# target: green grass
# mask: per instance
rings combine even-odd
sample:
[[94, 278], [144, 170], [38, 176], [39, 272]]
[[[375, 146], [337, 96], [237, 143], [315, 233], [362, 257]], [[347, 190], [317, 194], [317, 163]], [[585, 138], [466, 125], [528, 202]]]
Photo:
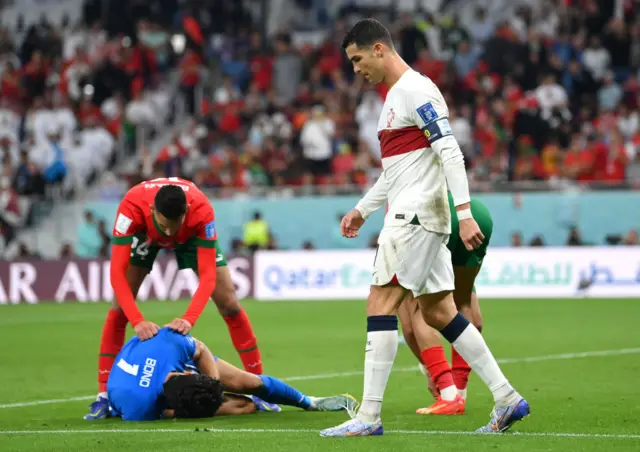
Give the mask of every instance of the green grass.
[[[515, 359], [502, 365], [504, 372], [532, 406], [532, 417], [514, 427], [515, 434], [488, 437], [464, 434], [486, 423], [492, 406], [491, 395], [475, 375], [471, 378], [467, 414], [453, 418], [415, 416], [415, 409], [431, 403], [422, 375], [405, 369], [416, 365], [406, 346], [401, 345], [385, 397], [383, 417], [387, 434], [377, 438], [321, 439], [316, 432], [348, 419], [344, 413], [312, 413], [291, 409], [279, 414], [264, 414], [196, 421], [162, 421], [150, 423], [127, 423], [114, 419], [90, 424], [82, 420], [90, 400], [58, 402], [33, 406], [5, 407], [9, 404], [87, 396], [95, 393], [97, 350], [107, 304], [20, 305], [0, 307], [0, 451], [163, 451], [168, 449], [246, 451], [382, 450], [387, 451], [544, 451], [568, 449], [579, 451], [640, 450], [640, 335], [637, 329], [640, 307], [638, 300], [575, 300], [482, 301], [485, 323], [484, 333], [497, 359]], [[304, 376], [354, 372], [347, 376], [291, 381], [299, 389], [313, 396], [349, 392], [360, 398], [365, 334], [364, 302], [301, 302], [269, 303], [245, 302], [258, 336], [266, 373], [280, 377]], [[211, 305], [194, 330], [194, 335], [207, 343], [213, 352], [234, 363], [240, 362], [231, 346], [225, 325]], [[186, 303], [154, 302], [141, 305], [146, 317], [162, 324], [184, 311]], [[625, 354], [618, 353], [549, 359], [549, 355], [628, 349], [637, 348]], [[585, 436], [553, 436], [558, 433], [568, 433]], [[522, 361], [530, 357], [543, 357], [538, 360]], [[110, 433], [87, 430], [118, 430]]]

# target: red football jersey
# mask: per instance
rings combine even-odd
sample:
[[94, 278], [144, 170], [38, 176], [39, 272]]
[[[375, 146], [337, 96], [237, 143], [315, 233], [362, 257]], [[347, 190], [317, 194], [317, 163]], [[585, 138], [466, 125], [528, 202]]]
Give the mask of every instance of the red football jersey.
[[[130, 189], [120, 203], [113, 230], [113, 236], [112, 243], [117, 244], [132, 244], [135, 234], [145, 234], [147, 242], [151, 245], [167, 248], [174, 248], [176, 244], [182, 244], [194, 237], [198, 247], [212, 248], [216, 247], [217, 233], [215, 227], [215, 220], [214, 211], [206, 196], [191, 182], [178, 178], [161, 178], [143, 182]], [[176, 235], [170, 237], [165, 235], [157, 226], [151, 210], [157, 191], [165, 185], [178, 185], [185, 191], [188, 206], [185, 218], [181, 228]]]

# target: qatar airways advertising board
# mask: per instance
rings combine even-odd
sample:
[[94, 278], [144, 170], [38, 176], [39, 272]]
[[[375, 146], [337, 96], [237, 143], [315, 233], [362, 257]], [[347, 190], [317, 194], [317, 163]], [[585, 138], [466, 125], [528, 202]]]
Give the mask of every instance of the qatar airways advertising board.
[[[497, 248], [489, 250], [476, 281], [477, 292], [480, 297], [499, 298], [554, 298], [580, 296], [605, 297], [640, 297], [640, 247], [584, 247], [580, 248]], [[260, 252], [256, 254], [254, 265], [254, 294], [257, 299], [266, 301], [289, 300], [364, 299], [368, 295], [375, 249], [348, 251], [320, 251]]]

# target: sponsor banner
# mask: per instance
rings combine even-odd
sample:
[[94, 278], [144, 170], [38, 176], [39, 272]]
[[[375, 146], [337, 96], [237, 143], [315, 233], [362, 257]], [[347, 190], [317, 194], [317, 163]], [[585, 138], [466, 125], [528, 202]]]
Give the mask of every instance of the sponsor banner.
[[256, 253], [254, 262], [255, 268], [254, 294], [258, 300], [354, 299], [367, 297], [369, 291], [375, 250], [365, 250], [337, 251], [266, 251]]
[[640, 247], [573, 247], [569, 248], [504, 248], [490, 249], [476, 281], [477, 292], [480, 296], [493, 297], [529, 297], [534, 298], [557, 297], [569, 297], [577, 295], [586, 295], [596, 297], [640, 297]]
[[[80, 260], [58, 261], [32, 260], [28, 261], [0, 262], [0, 305], [7, 304], [74, 301], [87, 302], [109, 301], [114, 298], [109, 276], [110, 264], [108, 260]], [[140, 288], [137, 299], [143, 301], [148, 299], [173, 300], [188, 298], [193, 295], [198, 285], [198, 279], [194, 272], [189, 270], [179, 271], [175, 259], [171, 258], [162, 259], [158, 258], [153, 269]], [[253, 263], [251, 258], [227, 256], [228, 267], [239, 298], [253, 297]]]
[[[529, 298], [570, 297], [576, 295], [585, 295], [597, 297], [640, 297], [640, 247], [586, 247], [582, 248], [496, 248], [489, 251], [476, 281], [477, 293], [482, 297], [525, 297]], [[258, 252], [255, 258], [255, 297], [260, 300], [290, 300], [351, 299], [364, 298], [368, 295], [375, 250], [355, 250], [351, 251], [324, 251]]]

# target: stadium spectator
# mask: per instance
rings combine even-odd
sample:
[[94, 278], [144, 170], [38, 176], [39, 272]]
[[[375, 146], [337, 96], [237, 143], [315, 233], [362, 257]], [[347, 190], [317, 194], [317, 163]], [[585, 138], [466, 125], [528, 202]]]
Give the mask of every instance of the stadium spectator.
[[521, 247], [523, 246], [523, 242], [522, 235], [518, 232], [514, 232], [511, 236], [511, 246], [514, 247]]
[[18, 195], [32, 196], [33, 195], [45, 195], [45, 181], [38, 167], [30, 160], [28, 151], [22, 150], [20, 153], [19, 161], [14, 172], [13, 181], [12, 185]]
[[586, 69], [590, 72], [592, 77], [598, 82], [602, 81], [607, 71], [611, 64], [611, 56], [609, 52], [602, 44], [601, 40], [597, 35], [590, 38], [589, 46], [583, 51], [583, 63]]
[[377, 134], [377, 129], [380, 115], [383, 106], [383, 102], [379, 95], [373, 91], [369, 91], [363, 95], [362, 99], [355, 111], [355, 119], [359, 127], [359, 138], [365, 142], [369, 148], [370, 152], [379, 160], [381, 159], [380, 146]]
[[544, 239], [540, 235], [533, 237], [529, 245], [531, 247], [543, 247], [545, 246]]
[[478, 6], [475, 11], [474, 18], [469, 28], [471, 38], [474, 45], [481, 49], [485, 43], [492, 35], [495, 29], [495, 25], [492, 19], [487, 13], [485, 8]]
[[64, 260], [66, 260], [74, 258], [75, 256], [72, 245], [68, 243], [64, 243], [60, 248], [59, 259]]
[[99, 257], [109, 257], [111, 244], [111, 235], [109, 232], [109, 228], [104, 220], [100, 220], [98, 223], [97, 232], [99, 237], [101, 241], [101, 244], [99, 252]]
[[11, 181], [11, 166], [6, 163], [3, 166], [2, 174], [0, 174], [0, 230], [2, 234], [3, 241], [5, 246], [9, 245], [13, 241], [16, 236], [17, 229], [21, 226], [24, 216], [18, 195], [12, 186]]
[[326, 108], [320, 105], [316, 105], [311, 110], [311, 117], [303, 126], [300, 139], [307, 170], [316, 177], [329, 175], [331, 172], [331, 161], [333, 153], [332, 146], [332, 141], [335, 135], [336, 129], [334, 121], [326, 115]]
[[583, 246], [584, 244], [582, 240], [581, 235], [577, 227], [572, 227], [569, 232], [569, 234], [567, 240], [566, 246], [572, 247], [579, 246]]
[[84, 215], [84, 221], [78, 225], [76, 243], [75, 247], [77, 256], [81, 258], [97, 258], [100, 254], [101, 250], [104, 245], [103, 237], [99, 234], [98, 225], [94, 214], [90, 211], [86, 211]]
[[623, 96], [623, 92], [619, 85], [615, 81], [615, 77], [612, 71], [609, 71], [605, 73], [603, 80], [603, 85], [598, 92], [598, 104], [601, 111], [612, 111], [618, 106]]
[[298, 92], [298, 88], [302, 78], [302, 61], [300, 55], [293, 49], [290, 35], [286, 34], [281, 34], [276, 38], [275, 47], [275, 56], [273, 64], [273, 86], [275, 90], [276, 99], [279, 104], [288, 104], [294, 100]]
[[640, 241], [638, 231], [635, 229], [631, 229], [625, 236], [623, 242], [624, 245], [629, 246], [636, 246], [640, 245]]
[[262, 214], [259, 212], [255, 212], [251, 221], [245, 223], [243, 241], [247, 248], [253, 252], [257, 251], [259, 249], [265, 249], [269, 245], [270, 239], [269, 227], [267, 222], [262, 218]]

